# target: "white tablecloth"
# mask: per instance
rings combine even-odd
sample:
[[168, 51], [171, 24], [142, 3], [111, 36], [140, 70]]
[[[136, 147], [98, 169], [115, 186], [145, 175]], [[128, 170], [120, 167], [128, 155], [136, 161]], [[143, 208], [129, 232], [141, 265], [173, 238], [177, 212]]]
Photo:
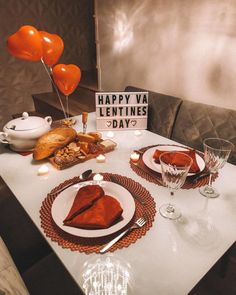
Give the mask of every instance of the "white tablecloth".
[[[129, 264], [132, 283], [128, 294], [137, 295], [162, 295], [183, 295], [188, 293], [194, 286], [235, 241], [236, 229], [236, 167], [227, 163], [214, 184], [221, 193], [219, 198], [208, 200], [198, 193], [198, 189], [182, 190], [177, 191], [175, 195], [175, 202], [182, 211], [183, 217], [177, 221], [170, 221], [162, 217], [157, 212], [153, 226], [147, 234], [135, 243], [126, 248], [114, 252], [114, 257]], [[103, 172], [117, 173], [129, 177], [142, 184], [151, 194], [155, 200], [158, 207], [169, 200], [169, 195], [167, 189], [146, 181], [134, 173], [129, 165], [129, 157], [133, 150], [146, 146], [156, 144], [170, 144], [172, 141], [147, 131], [142, 131], [142, 136], [136, 136], [134, 131], [115, 131], [113, 139], [118, 145], [116, 150], [106, 155], [106, 162], [101, 164], [94, 159], [61, 171], [56, 170], [47, 161], [36, 163], [32, 163], [32, 156], [22, 156], [8, 150], [1, 144], [0, 151], [0, 172], [2, 177], [38, 228], [44, 234], [40, 225], [39, 210], [44, 199], [49, 191], [60, 183], [81, 173], [90, 168], [96, 173]], [[68, 270], [81, 287], [83, 283], [82, 273], [85, 263], [100, 257], [97, 253], [88, 255], [62, 248], [50, 239], [45, 237], [50, 245]], [[37, 176], [38, 169], [44, 162], [50, 168], [48, 176]], [[88, 131], [95, 131], [95, 114], [89, 114]], [[78, 121], [75, 127], [78, 131], [82, 131], [81, 117], [77, 117]], [[103, 132], [103, 137], [105, 140], [107, 132]], [[207, 225], [211, 227], [211, 231], [208, 230]]]

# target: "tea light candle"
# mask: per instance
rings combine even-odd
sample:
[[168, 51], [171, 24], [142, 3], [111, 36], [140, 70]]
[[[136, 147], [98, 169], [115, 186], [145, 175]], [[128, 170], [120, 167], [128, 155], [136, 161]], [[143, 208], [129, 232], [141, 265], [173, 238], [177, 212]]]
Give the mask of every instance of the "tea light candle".
[[49, 173], [49, 169], [47, 165], [43, 165], [39, 167], [38, 171], [38, 175], [40, 176], [45, 175]]
[[137, 137], [142, 135], [142, 132], [139, 130], [135, 130], [134, 133], [136, 137], [137, 135]]
[[99, 185], [99, 183], [100, 185], [103, 180], [103, 176], [100, 174], [95, 174], [93, 178], [93, 181], [97, 184]]
[[140, 155], [137, 153], [135, 152], [131, 154], [130, 159], [133, 161], [131, 162], [137, 163], [139, 159]]
[[98, 155], [96, 158], [96, 162], [99, 163], [104, 163], [106, 159], [104, 155], [102, 154]]
[[110, 131], [108, 131], [106, 135], [108, 138], [113, 138], [114, 136], [114, 132]]

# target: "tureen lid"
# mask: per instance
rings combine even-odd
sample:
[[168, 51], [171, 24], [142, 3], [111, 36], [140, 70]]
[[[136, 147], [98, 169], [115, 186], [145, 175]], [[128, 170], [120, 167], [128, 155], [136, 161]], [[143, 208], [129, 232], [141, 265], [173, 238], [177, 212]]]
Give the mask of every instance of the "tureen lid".
[[20, 118], [17, 118], [8, 122], [5, 126], [6, 130], [7, 129], [18, 131], [32, 130], [37, 128], [41, 127], [47, 123], [43, 118], [35, 116], [28, 116], [30, 115], [26, 112], [24, 112]]

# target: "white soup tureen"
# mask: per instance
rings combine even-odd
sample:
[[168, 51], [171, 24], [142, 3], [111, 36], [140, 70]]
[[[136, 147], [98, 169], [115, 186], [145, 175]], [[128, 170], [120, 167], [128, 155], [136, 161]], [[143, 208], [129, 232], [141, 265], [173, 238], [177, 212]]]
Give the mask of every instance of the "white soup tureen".
[[33, 150], [38, 138], [50, 130], [52, 121], [52, 118], [49, 116], [43, 118], [35, 116], [29, 116], [28, 112], [23, 112], [22, 117], [9, 121], [3, 128], [3, 132], [0, 132], [0, 142], [7, 144], [9, 144], [11, 149], [15, 151], [26, 151]]

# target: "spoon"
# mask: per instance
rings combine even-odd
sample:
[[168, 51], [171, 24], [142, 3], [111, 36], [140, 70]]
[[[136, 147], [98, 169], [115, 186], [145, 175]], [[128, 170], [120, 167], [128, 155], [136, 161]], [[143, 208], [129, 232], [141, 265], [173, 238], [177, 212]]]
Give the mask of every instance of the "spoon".
[[53, 192], [53, 193], [57, 193], [57, 194], [63, 191], [69, 187], [76, 184], [86, 180], [89, 179], [92, 174], [92, 170], [90, 169], [85, 171], [79, 176], [79, 180], [77, 180], [64, 186]]

